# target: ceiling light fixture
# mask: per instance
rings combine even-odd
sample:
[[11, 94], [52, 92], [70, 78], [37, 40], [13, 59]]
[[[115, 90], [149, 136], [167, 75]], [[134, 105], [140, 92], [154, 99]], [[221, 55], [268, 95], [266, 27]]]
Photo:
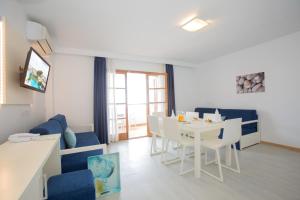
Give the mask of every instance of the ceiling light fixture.
[[182, 25], [182, 29], [186, 30], [187, 31], [194, 32], [199, 30], [204, 27], [208, 25], [209, 24], [205, 21], [198, 18], [195, 18]]

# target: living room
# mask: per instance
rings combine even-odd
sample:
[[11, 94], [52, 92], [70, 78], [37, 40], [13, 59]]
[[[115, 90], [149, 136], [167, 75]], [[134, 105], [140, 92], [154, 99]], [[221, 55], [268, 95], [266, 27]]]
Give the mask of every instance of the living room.
[[[299, 189], [300, 143], [298, 117], [300, 111], [298, 85], [300, 41], [300, 4], [297, 0], [229, 1], [224, 2], [203, 0], [199, 1], [96, 1], [0, 0], [0, 102], [0, 199], [189, 199], [298, 199], [300, 195]], [[110, 179], [97, 177], [92, 165], [92, 158], [111, 159], [115, 162], [115, 170]], [[228, 131], [239, 118], [239, 137], [230, 143], [224, 143]], [[41, 63], [40, 69], [31, 69], [31, 62]], [[17, 175], [28, 171], [28, 176], [18, 179]], [[214, 161], [210, 164], [206, 163], [206, 158]], [[167, 123], [175, 123], [172, 129]]]

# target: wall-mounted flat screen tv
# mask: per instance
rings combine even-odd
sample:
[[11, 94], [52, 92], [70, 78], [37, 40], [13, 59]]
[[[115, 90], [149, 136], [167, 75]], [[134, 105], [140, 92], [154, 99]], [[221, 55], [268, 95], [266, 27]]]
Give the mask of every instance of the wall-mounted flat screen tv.
[[21, 77], [21, 86], [30, 89], [40, 92], [45, 92], [46, 90], [48, 79], [50, 69], [50, 65], [32, 48], [30, 48], [27, 57], [24, 70]]

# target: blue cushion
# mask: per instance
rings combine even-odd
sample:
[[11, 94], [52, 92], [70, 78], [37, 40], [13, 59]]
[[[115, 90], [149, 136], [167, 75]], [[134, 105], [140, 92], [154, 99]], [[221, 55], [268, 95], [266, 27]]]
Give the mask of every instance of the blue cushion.
[[48, 120], [51, 121], [53, 120], [59, 122], [62, 128], [62, 129], [64, 133], [67, 127], [68, 127], [67, 122], [65, 116], [61, 114], [58, 114], [53, 117]]
[[[242, 135], [245, 135], [257, 132], [257, 123], [250, 123], [252, 124], [248, 124], [242, 125]], [[223, 135], [223, 133], [224, 129], [222, 128], [220, 132], [219, 138], [222, 139]]]
[[244, 122], [247, 121], [256, 120], [258, 119], [257, 115], [256, 110], [232, 109], [219, 109], [220, 114], [227, 117], [227, 119], [242, 118], [243, 123]]
[[206, 113], [215, 113], [216, 108], [195, 108], [195, 112], [198, 112], [199, 113], [199, 117], [202, 118], [203, 118], [203, 114]]
[[74, 148], [76, 145], [76, 137], [74, 132], [68, 127], [67, 128], [64, 133], [63, 135], [67, 146], [69, 148]]
[[93, 176], [91, 171], [89, 170], [79, 170], [81, 171], [77, 171], [50, 177], [48, 181], [48, 200], [95, 200], [95, 190]]
[[[59, 133], [63, 133], [63, 131], [61, 127], [60, 123], [54, 120], [52, 120], [43, 123], [34, 128], [33, 128], [28, 132], [33, 133], [38, 133], [42, 135], [55, 134]], [[65, 142], [63, 137], [61, 137], [60, 140], [60, 147], [61, 149], [65, 149], [66, 147]]]
[[78, 153], [71, 154], [65, 155], [62, 156], [61, 161], [62, 169], [62, 173], [70, 172], [85, 169], [87, 169], [87, 158], [91, 156], [100, 155], [102, 154], [102, 150], [92, 150], [94, 151], [89, 151]]
[[32, 133], [38, 133], [42, 135], [44, 135], [56, 133], [62, 133], [64, 132], [61, 127], [60, 123], [59, 123], [56, 121], [48, 121], [46, 122], [45, 122], [30, 130], [29, 132]]
[[86, 132], [82, 133], [76, 133], [76, 141], [77, 139], [76, 147], [81, 147], [85, 146], [96, 145], [100, 144], [100, 143], [95, 133], [93, 132]]
[[254, 123], [242, 125], [242, 135], [245, 135], [256, 132], [258, 131], [257, 127], [257, 123], [256, 122]]

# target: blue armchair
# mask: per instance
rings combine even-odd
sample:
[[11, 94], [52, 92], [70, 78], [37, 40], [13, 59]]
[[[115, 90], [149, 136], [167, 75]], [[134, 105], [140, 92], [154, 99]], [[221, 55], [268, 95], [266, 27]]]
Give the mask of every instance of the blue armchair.
[[[76, 133], [76, 147], [68, 149], [64, 140], [64, 138], [61, 134], [60, 142], [61, 154], [61, 159], [62, 173], [70, 172], [80, 170], [87, 169], [87, 157], [101, 154], [106, 153], [106, 144], [100, 144], [98, 138], [94, 132], [83, 132], [81, 133]], [[58, 114], [47, 121], [30, 130], [29, 133], [38, 133], [42, 135], [54, 134], [61, 133], [62, 135], [65, 131], [68, 126], [66, 119], [64, 115]]]

